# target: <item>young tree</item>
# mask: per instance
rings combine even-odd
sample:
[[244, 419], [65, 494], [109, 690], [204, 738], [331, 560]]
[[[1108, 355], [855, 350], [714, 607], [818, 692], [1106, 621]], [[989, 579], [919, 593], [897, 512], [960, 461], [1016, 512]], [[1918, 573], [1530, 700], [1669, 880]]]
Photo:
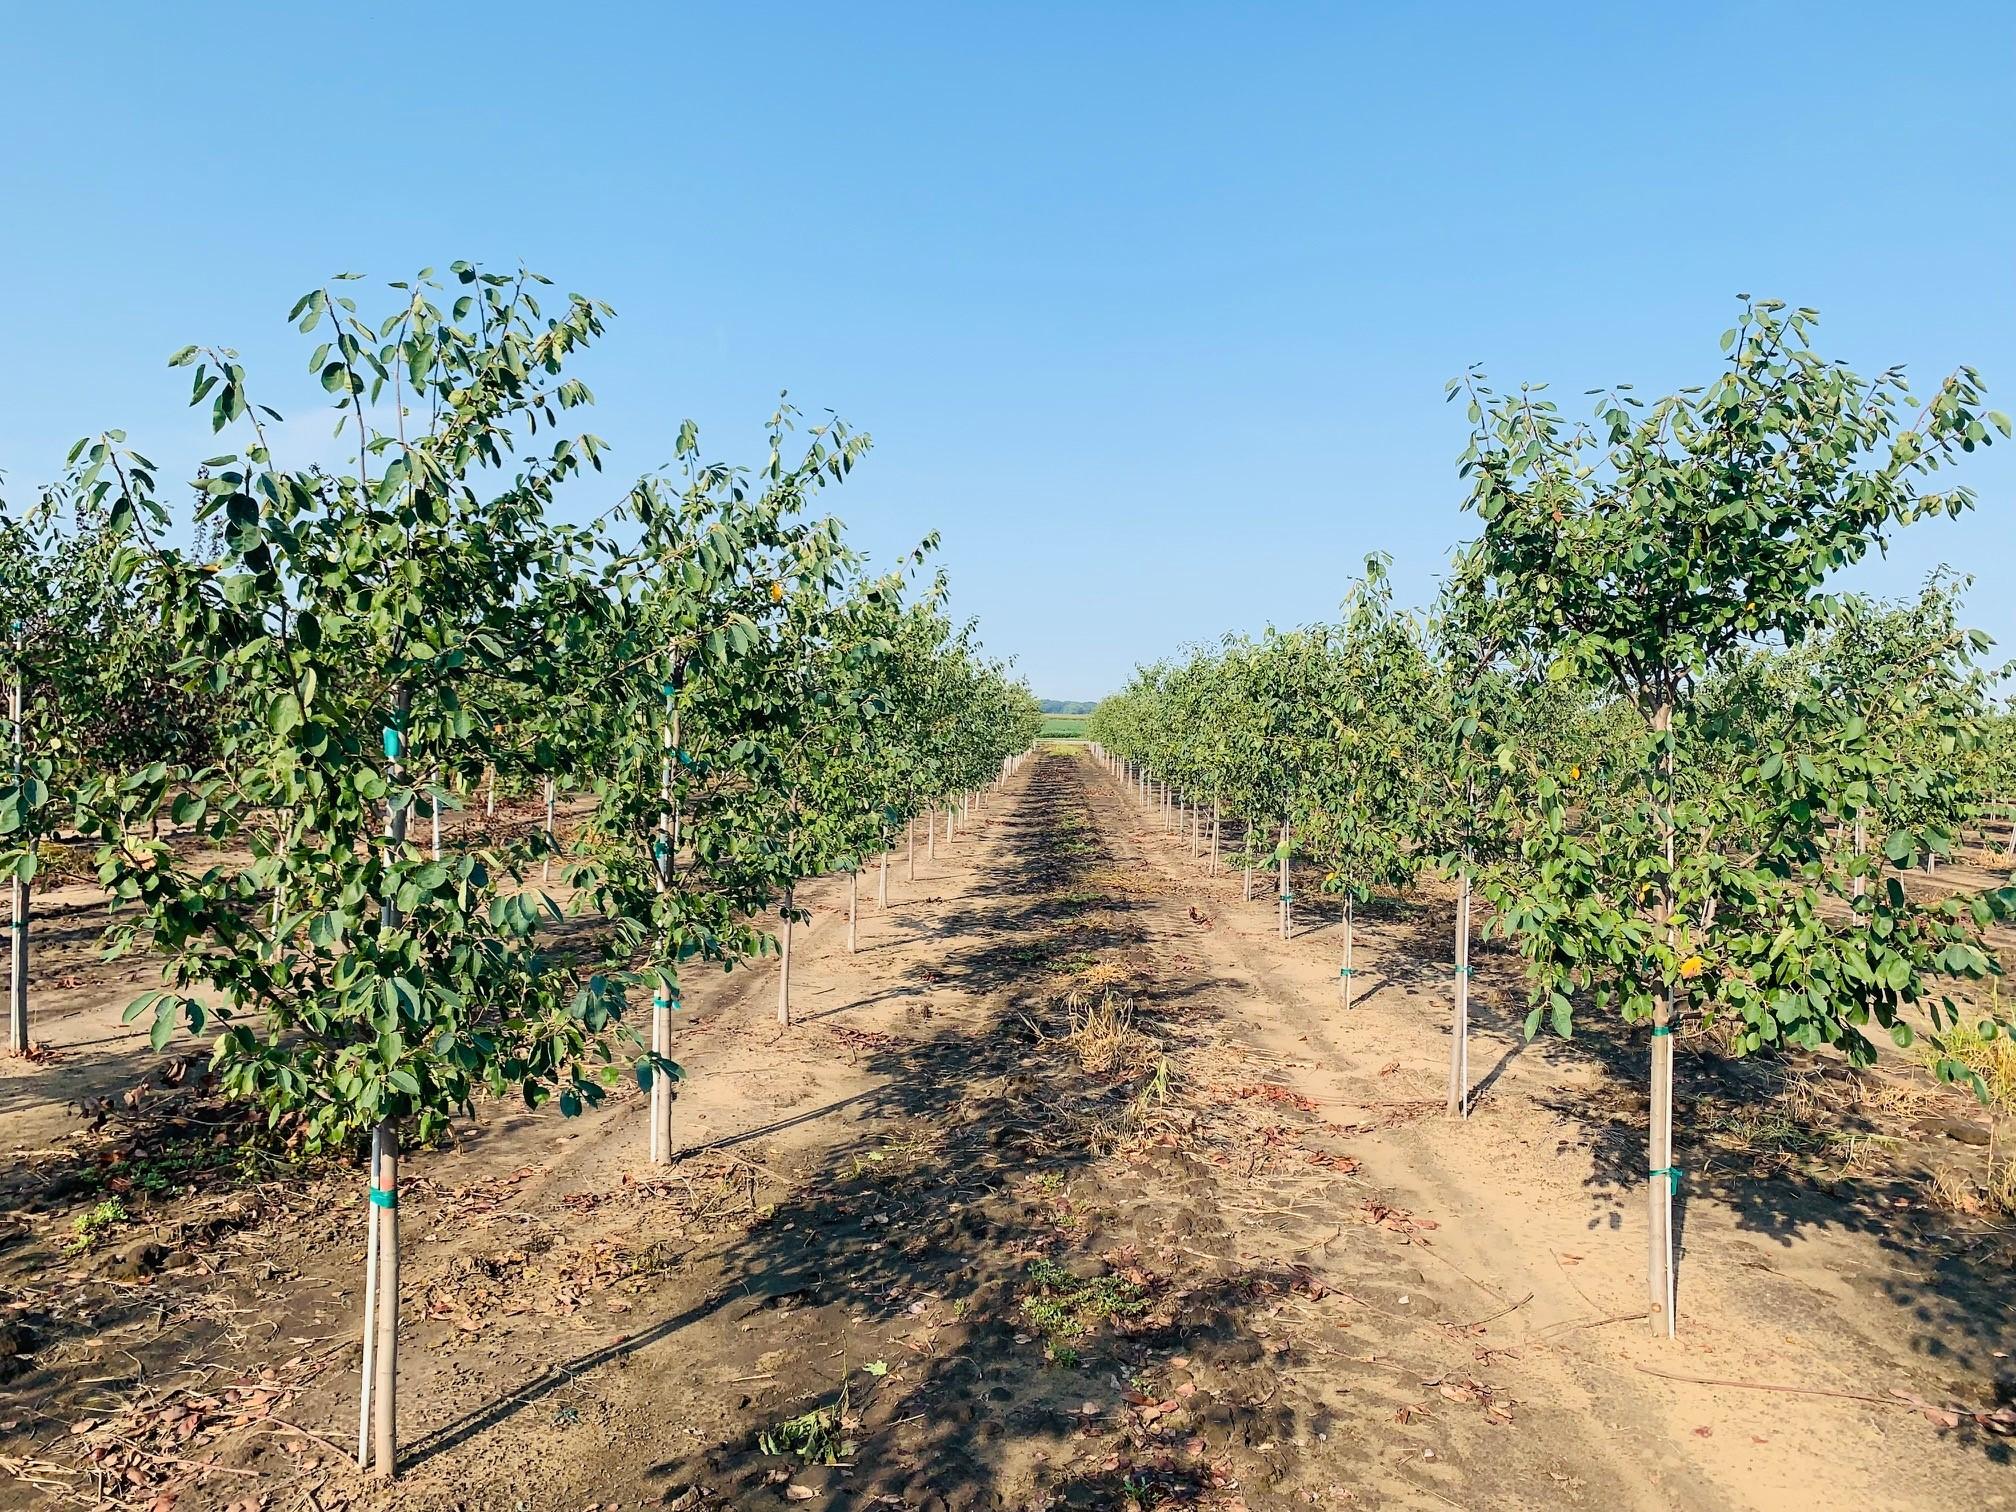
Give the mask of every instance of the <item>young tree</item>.
[[[553, 626], [528, 624], [515, 610], [544, 578], [573, 571], [574, 542], [543, 517], [557, 484], [598, 462], [593, 436], [535, 440], [590, 396], [564, 365], [602, 332], [607, 308], [575, 295], [545, 316], [535, 273], [495, 274], [458, 262], [450, 309], [431, 272], [395, 285], [396, 305], [382, 322], [364, 319], [340, 280], [309, 292], [292, 311], [302, 328], [328, 336], [310, 362], [355, 442], [354, 471], [288, 466], [270, 446], [271, 409], [251, 401], [243, 368], [229, 348], [185, 349], [174, 362], [195, 367], [193, 403], [208, 403], [214, 428], [244, 431], [239, 453], [212, 461], [198, 482], [197, 522], [222, 521], [214, 558], [160, 544], [151, 533], [167, 518], [144, 475], [113, 455], [119, 515], [138, 531], [119, 567], [181, 654], [173, 669], [194, 697], [234, 696], [214, 764], [179, 770], [160, 762], [98, 782], [81, 796], [81, 823], [100, 838], [99, 877], [136, 915], [114, 938], [121, 948], [145, 944], [165, 958], [164, 983], [127, 1011], [151, 1017], [157, 1048], [179, 1025], [215, 1031], [213, 1062], [225, 1090], [296, 1126], [310, 1148], [344, 1147], [370, 1132], [373, 1146], [365, 1391], [376, 1403], [360, 1453], [384, 1477], [396, 1468], [397, 1167], [406, 1132], [428, 1141], [483, 1091], [576, 1111], [597, 1099], [623, 997], [616, 978], [579, 974], [538, 947], [536, 902], [510, 885], [520, 858], [478, 850], [434, 861], [410, 840], [407, 826], [433, 772], [491, 760], [497, 736], [467, 702], [486, 683], [515, 680]], [[191, 861], [149, 834], [163, 808], [226, 854], [249, 847], [250, 861]]]
[[[1893, 879], [1852, 900], [1844, 884], [1863, 864], [1833, 865], [1831, 848], [1870, 801], [1871, 735], [1866, 723], [1836, 721], [1816, 697], [1801, 699], [1778, 736], [1746, 747], [1735, 779], [1689, 780], [1696, 753], [1741, 733], [1706, 727], [1701, 683], [1760, 638], [1803, 639], [1827, 614], [1826, 577], [1879, 544], [1891, 528], [1969, 508], [1968, 491], [1920, 492], [1918, 479], [2008, 424], [1981, 412], [1979, 379], [1964, 367], [1943, 382], [1915, 421], [1899, 418], [1910, 399], [1895, 369], [1869, 382], [1809, 350], [1813, 313], [1758, 301], [1723, 338], [1728, 363], [1716, 381], [1644, 405], [1623, 390], [1602, 397], [1594, 425], [1570, 426], [1537, 388], [1500, 398], [1472, 377], [1451, 387], [1468, 394], [1475, 433], [1462, 465], [1484, 531], [1466, 559], [1502, 615], [1545, 654], [1560, 677], [1592, 679], [1636, 712], [1635, 792], [1613, 808], [1571, 819], [1571, 788], [1544, 772], [1522, 823], [1525, 871], [1493, 894], [1497, 925], [1517, 939], [1533, 983], [1529, 1035], [1547, 1015], [1567, 1034], [1578, 994], [1652, 1028], [1648, 1294], [1655, 1333], [1674, 1331], [1671, 1207], [1681, 1176], [1672, 1156], [1672, 1032], [1686, 1013], [1738, 1021], [1741, 1047], [1837, 1045], [1859, 1064], [1872, 1058], [1871, 1022], [1908, 1039], [1910, 1010], [1923, 1005], [1936, 1031], [1956, 1024], [1960, 1008], [1935, 990], [1938, 977], [1978, 977], [1997, 969], [1979, 941], [1982, 925], [2011, 906], [2009, 894], [1917, 905]], [[1921, 838], [1892, 836], [1908, 855]]]

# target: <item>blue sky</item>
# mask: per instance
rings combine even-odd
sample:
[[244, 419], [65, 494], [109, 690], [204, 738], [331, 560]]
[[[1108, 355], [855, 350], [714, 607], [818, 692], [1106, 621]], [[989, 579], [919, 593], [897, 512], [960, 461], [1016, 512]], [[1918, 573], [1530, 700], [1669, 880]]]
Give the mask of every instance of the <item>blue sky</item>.
[[[1821, 308], [1823, 350], [1870, 370], [1901, 360], [1927, 382], [1961, 361], [1983, 368], [1996, 406], [2016, 410], [2015, 7], [1961, 2], [1930, 12], [1901, 5], [1481, 6], [1079, 5], [114, 5], [21, 7], [9, 16], [0, 133], [0, 464], [14, 498], [54, 472], [75, 435], [117, 424], [173, 471], [213, 450], [164, 358], [189, 340], [236, 344], [268, 398], [291, 418], [322, 403], [284, 313], [296, 294], [343, 268], [386, 280], [459, 257], [529, 265], [616, 306], [620, 319], [584, 369], [619, 476], [665, 461], [680, 418], [696, 417], [711, 454], [750, 458], [778, 389], [874, 432], [877, 452], [835, 500], [859, 541], [882, 558], [938, 528], [958, 608], [1049, 697], [1093, 697], [1184, 642], [1330, 615], [1367, 550], [1390, 551], [1402, 593], [1421, 600], [1468, 523], [1457, 509], [1464, 417], [1440, 401], [1443, 381], [1478, 361], [1502, 384], [1547, 379], [1565, 397], [1616, 379], [1660, 389], [1707, 377], [1739, 290]], [[2010, 509], [2016, 446], [1969, 464], [1983, 507], [1965, 523], [1918, 526], [1853, 585], [1903, 593], [1942, 560], [1978, 574], [1971, 616], [2016, 656]]]

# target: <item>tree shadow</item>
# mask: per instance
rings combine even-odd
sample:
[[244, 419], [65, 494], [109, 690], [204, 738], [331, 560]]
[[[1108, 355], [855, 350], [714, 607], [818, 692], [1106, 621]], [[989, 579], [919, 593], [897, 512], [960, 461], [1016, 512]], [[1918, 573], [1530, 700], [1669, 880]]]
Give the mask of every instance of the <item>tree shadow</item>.
[[[1121, 1411], [1087, 1418], [1083, 1398], [1160, 1347], [1248, 1362], [1262, 1358], [1252, 1319], [1265, 1294], [1248, 1274], [1177, 1287], [1172, 1279], [1111, 1268], [1144, 1224], [1182, 1223], [1193, 1247], [1232, 1254], [1201, 1173], [1183, 1179], [1178, 1202], [1123, 1216], [1130, 1201], [1146, 1197], [1106, 1168], [1142, 1097], [1142, 1077], [1101, 1068], [1072, 1049], [1074, 958], [1083, 952], [1106, 964], [1098, 989], [1126, 996], [1141, 1029], [1167, 1044], [1195, 1031], [1196, 1000], [1223, 982], [1160, 983], [1142, 908], [1123, 898], [1084, 908], [1067, 900], [1092, 868], [1113, 863], [1103, 846], [1055, 847], [1056, 831], [1090, 809], [1072, 758], [1040, 757], [1017, 810], [1005, 816], [985, 875], [931, 932], [946, 948], [932, 969], [984, 1012], [923, 1039], [897, 1035], [870, 1056], [878, 1115], [823, 1152], [794, 1190], [725, 1248], [722, 1285], [628, 1339], [566, 1360], [416, 1444], [415, 1465], [466, 1443], [587, 1370], [701, 1327], [746, 1331], [787, 1351], [775, 1384], [752, 1387], [733, 1414], [736, 1430], [709, 1435], [650, 1467], [651, 1481], [669, 1503], [687, 1495], [733, 1498], [737, 1506], [780, 1505], [785, 1481], [820, 1491], [826, 1507], [865, 1506], [884, 1496], [939, 1510], [1003, 1504], [1004, 1487], [1032, 1478], [1070, 1506], [1119, 1505], [1124, 1493], [1195, 1497], [1209, 1458], [1179, 1449], [1189, 1433], [1211, 1444], [1290, 1442], [1308, 1426], [1257, 1382], [1246, 1398], [1212, 1402], [1153, 1442]], [[1121, 1273], [1141, 1309], [1050, 1340], [1027, 1307], [1032, 1264], [1048, 1259], [1106, 1283]], [[764, 1450], [762, 1431], [843, 1400], [855, 1449], [844, 1472]], [[907, 1334], [882, 1375], [835, 1373], [859, 1334]], [[696, 1332], [679, 1356], [722, 1358]], [[1125, 1438], [1127, 1472], [1102, 1468]], [[757, 1138], [776, 1124], [716, 1144]]]

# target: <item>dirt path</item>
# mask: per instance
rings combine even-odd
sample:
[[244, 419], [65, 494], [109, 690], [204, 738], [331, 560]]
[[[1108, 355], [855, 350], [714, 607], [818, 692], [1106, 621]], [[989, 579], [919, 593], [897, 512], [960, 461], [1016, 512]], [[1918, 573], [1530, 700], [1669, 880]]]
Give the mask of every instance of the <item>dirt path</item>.
[[[1172, 907], [1216, 917], [1201, 949], [1246, 988], [1252, 1031], [1281, 1058], [1283, 1081], [1335, 1123], [1360, 1131], [1351, 1146], [1386, 1200], [1434, 1220], [1437, 1258], [1519, 1307], [1489, 1330], [1494, 1344], [1517, 1357], [1512, 1389], [1550, 1401], [1608, 1437], [1608, 1458], [1650, 1505], [1781, 1508], [1846, 1506], [1993, 1507], [2016, 1506], [2007, 1441], [1962, 1420], [1851, 1400], [1674, 1383], [1647, 1370], [1992, 1409], [2013, 1399], [2009, 1353], [2016, 1341], [2004, 1285], [2008, 1251], [1995, 1235], [1958, 1228], [1925, 1204], [1922, 1188], [1879, 1166], [1825, 1185], [1757, 1173], [1687, 1138], [1679, 1340], [1655, 1342], [1643, 1322], [1643, 1055], [1602, 1035], [1524, 1043], [1516, 961], [1499, 950], [1480, 954], [1471, 1057], [1479, 1109], [1461, 1125], [1442, 1113], [1449, 1055], [1450, 907], [1398, 909], [1357, 925], [1357, 1001], [1346, 1014], [1336, 985], [1341, 928], [1303, 918], [1292, 943], [1278, 940], [1274, 901], [1242, 903], [1237, 874], [1215, 879], [1118, 784], [1101, 776], [1103, 819], [1136, 834]], [[1683, 1092], [1680, 1120], [1710, 1107]], [[1469, 1506], [1492, 1504], [1469, 1489], [1451, 1494]]]
[[[1443, 1012], [1430, 919], [1369, 920], [1359, 934], [1366, 999], [1342, 1013], [1329, 935], [1274, 939], [1271, 903], [1241, 904], [1237, 877], [1210, 878], [1082, 754], [1035, 759], [948, 852], [906, 881], [899, 855], [885, 914], [864, 877], [862, 950], [845, 952], [844, 880], [803, 890], [818, 920], [798, 937], [794, 1028], [776, 1026], [774, 965], [695, 985], [674, 1052], [692, 1075], [674, 1108], [681, 1158], [663, 1172], [643, 1164], [643, 1099], [632, 1089], [583, 1119], [493, 1111], [451, 1149], [414, 1158], [406, 1188], [401, 1412], [406, 1474], [387, 1492], [350, 1470], [362, 1223], [356, 1175], [242, 1177], [199, 1201], [144, 1200], [115, 1241], [66, 1257], [62, 1243], [113, 1168], [63, 1101], [112, 1093], [154, 1064], [144, 1044], [104, 1038], [104, 1006], [47, 1026], [64, 1059], [6, 1082], [0, 1142], [16, 1148], [0, 1241], [0, 1505], [299, 1508], [1100, 1507], [1666, 1508], [2008, 1505], [1997, 1441], [1887, 1406], [1676, 1385], [1634, 1367], [1973, 1401], [2001, 1373], [2007, 1323], [1963, 1256], [1929, 1255], [1910, 1214], [1812, 1217], [1768, 1183], [1711, 1180], [1688, 1204], [1681, 1342], [1661, 1347], [1625, 1316], [1643, 1308], [1629, 1099], [1601, 1054], [1516, 1046], [1484, 965], [1478, 1069], [1500, 1066], [1467, 1125], [1440, 1117]], [[132, 1117], [161, 1105], [200, 1142], [205, 1110], [154, 1079]]]

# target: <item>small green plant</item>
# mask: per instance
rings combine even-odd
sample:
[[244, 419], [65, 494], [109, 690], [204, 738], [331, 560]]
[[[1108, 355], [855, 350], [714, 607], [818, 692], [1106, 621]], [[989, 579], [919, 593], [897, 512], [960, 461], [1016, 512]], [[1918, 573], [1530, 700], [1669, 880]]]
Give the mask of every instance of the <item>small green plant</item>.
[[1974, 1028], [1958, 1027], [1940, 1034], [1936, 1043], [1928, 1038], [1915, 1040], [1911, 1049], [1920, 1062], [1935, 1069], [1942, 1058], [1960, 1063], [1974, 1082], [1977, 1095], [1998, 1113], [2016, 1112], [2016, 1040], [2001, 1032], [1984, 1035]]
[[765, 1454], [794, 1456], [807, 1463], [836, 1464], [853, 1454], [856, 1445], [844, 1437], [843, 1422], [847, 1394], [843, 1391], [840, 1400], [831, 1406], [823, 1406], [776, 1424], [759, 1435], [759, 1448]]
[[1147, 1299], [1140, 1287], [1120, 1277], [1104, 1276], [1083, 1279], [1075, 1277], [1052, 1261], [1039, 1259], [1030, 1265], [1027, 1275], [1030, 1290], [1022, 1302], [1022, 1313], [1046, 1336], [1051, 1360], [1061, 1364], [1076, 1363], [1076, 1353], [1067, 1345], [1107, 1323], [1141, 1314], [1147, 1308]]
[[117, 1197], [100, 1202], [86, 1212], [78, 1215], [72, 1222], [73, 1237], [66, 1246], [66, 1254], [80, 1254], [95, 1248], [106, 1236], [129, 1221], [130, 1216], [123, 1203]]

